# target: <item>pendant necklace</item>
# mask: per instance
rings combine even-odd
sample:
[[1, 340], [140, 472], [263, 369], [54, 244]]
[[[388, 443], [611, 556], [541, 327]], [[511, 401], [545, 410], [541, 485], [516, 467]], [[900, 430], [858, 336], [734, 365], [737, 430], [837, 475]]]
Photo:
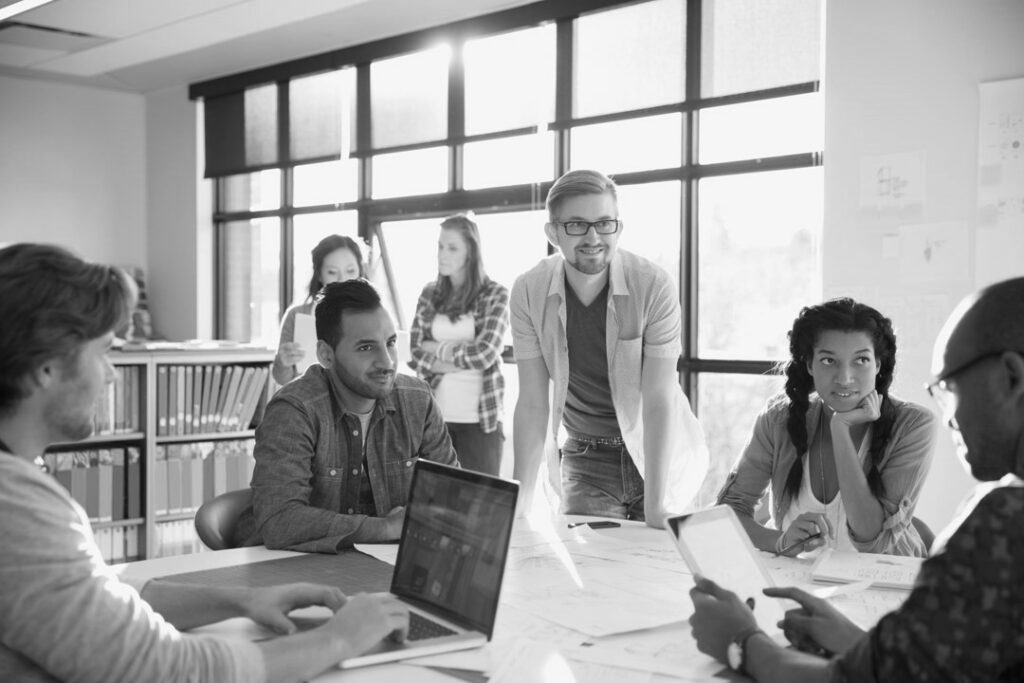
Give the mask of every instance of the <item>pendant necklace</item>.
[[[816, 435], [816, 439], [818, 447], [819, 463], [819, 469], [821, 484], [821, 496], [820, 501], [824, 508], [823, 513], [827, 520], [831, 522], [829, 518], [829, 502], [826, 502], [827, 495], [826, 484], [826, 478], [824, 468], [824, 450], [823, 443], [824, 415], [826, 408], [823, 403], [819, 417], [818, 432]], [[831, 543], [827, 541], [827, 544], [831, 547]], [[838, 522], [838, 514], [836, 521], [836, 525]]]

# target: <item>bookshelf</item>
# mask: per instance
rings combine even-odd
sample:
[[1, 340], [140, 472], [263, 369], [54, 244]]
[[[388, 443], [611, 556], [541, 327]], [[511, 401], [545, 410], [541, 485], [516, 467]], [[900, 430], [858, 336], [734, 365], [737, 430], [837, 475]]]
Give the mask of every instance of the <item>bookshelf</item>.
[[94, 435], [80, 442], [53, 445], [43, 457], [45, 466], [87, 511], [100, 549], [109, 563], [195, 552], [203, 548], [193, 528], [194, 513], [202, 503], [223, 492], [247, 486], [252, 474], [254, 429], [266, 400], [272, 350], [246, 347], [196, 348], [178, 345], [174, 348], [146, 348], [111, 352], [116, 377], [96, 404]]

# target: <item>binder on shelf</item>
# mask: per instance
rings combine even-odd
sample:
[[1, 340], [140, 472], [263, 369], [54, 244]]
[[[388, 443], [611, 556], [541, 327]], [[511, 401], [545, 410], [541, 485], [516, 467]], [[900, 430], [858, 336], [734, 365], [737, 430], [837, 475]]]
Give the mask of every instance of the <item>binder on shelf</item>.
[[183, 417], [181, 434], [192, 434], [192, 402], [194, 371], [194, 366], [183, 366], [184, 379], [183, 384], [184, 389], [183, 396]]
[[111, 386], [113, 395], [113, 418], [111, 421], [111, 431], [119, 433], [125, 431], [125, 377], [126, 367], [116, 368], [115, 379]]
[[136, 519], [142, 517], [142, 476], [140, 458], [140, 450], [136, 447], [128, 447], [125, 452], [127, 481], [126, 482], [126, 514], [129, 519]]
[[235, 403], [230, 412], [229, 419], [226, 428], [227, 431], [237, 431], [243, 429], [241, 422], [241, 413], [247, 401], [248, 393], [252, 385], [258, 369], [252, 366], [245, 367], [240, 381]]
[[264, 394], [269, 376], [269, 368], [264, 366], [256, 369], [255, 374], [244, 404], [242, 408], [239, 429], [244, 430], [250, 429], [259, 403]]
[[81, 461], [85, 474], [86, 487], [85, 508], [88, 516], [91, 521], [99, 521], [99, 469], [96, 451], [80, 453], [81, 457]]
[[167, 500], [167, 513], [172, 514], [180, 513], [182, 509], [182, 480], [180, 448], [177, 444], [168, 444], [166, 448], [166, 460], [167, 476], [166, 480]]
[[160, 445], [156, 447], [153, 462], [152, 493], [152, 510], [155, 515], [168, 514], [168, 478], [167, 445]]
[[205, 487], [204, 452], [208, 444], [200, 442], [192, 445], [191, 450], [191, 456], [189, 460], [192, 474], [192, 493], [193, 509], [197, 511], [200, 506], [205, 502]]
[[140, 554], [139, 549], [140, 545], [139, 540], [139, 526], [125, 527], [125, 561], [134, 561], [140, 559]]
[[223, 442], [217, 445], [214, 455], [214, 470], [215, 474], [214, 485], [215, 495], [219, 495], [228, 491], [228, 487], [227, 448], [229, 444]]
[[168, 417], [168, 424], [167, 435], [173, 435], [177, 434], [177, 367], [172, 365], [167, 367], [168, 375], [168, 401], [167, 405]]
[[125, 464], [125, 450], [121, 448], [113, 448], [110, 452], [111, 461], [110, 465], [111, 471], [111, 521], [119, 521], [126, 518], [127, 508], [127, 470]]
[[202, 493], [202, 499], [204, 502], [210, 500], [217, 495], [215, 487], [215, 462], [216, 458], [213, 444], [207, 443], [200, 444], [201, 450]]
[[168, 413], [167, 409], [168, 403], [168, 370], [167, 366], [161, 365], [157, 367], [156, 407], [157, 409], [157, 435], [162, 436], [167, 435], [168, 431]]
[[132, 389], [134, 398], [131, 404], [134, 416], [133, 430], [140, 431], [144, 429], [145, 425], [145, 414], [144, 407], [146, 404], [145, 392], [143, 392], [143, 378], [144, 368], [135, 366], [132, 373]]
[[222, 365], [215, 365], [211, 382], [211, 395], [208, 409], [209, 411], [207, 432], [216, 432], [219, 422], [219, 404], [221, 396], [221, 385], [223, 380], [224, 372]]
[[186, 370], [187, 366], [175, 366], [176, 386], [176, 409], [177, 420], [175, 434], [180, 435], [185, 434], [185, 414], [186, 396], [185, 392], [186, 376]]
[[112, 535], [112, 553], [109, 561], [112, 563], [120, 563], [125, 561], [125, 527], [111, 527]]
[[245, 369], [241, 366], [225, 366], [225, 383], [227, 388], [223, 393], [221, 406], [219, 412], [220, 417], [216, 431], [228, 431], [228, 426], [230, 422], [230, 414], [236, 400], [239, 386]]
[[113, 509], [114, 505], [113, 490], [113, 469], [111, 452], [107, 449], [100, 449], [96, 454], [96, 464], [98, 483], [98, 521], [103, 522], [109, 522], [113, 520]]
[[207, 366], [204, 370], [202, 388], [200, 402], [200, 414], [199, 433], [207, 433], [209, 429], [211, 409], [210, 403], [212, 387], [213, 377], [216, 366]]
[[202, 366], [196, 366], [194, 369], [193, 392], [192, 397], [192, 433], [196, 434], [201, 432], [201, 421], [202, 399], [204, 376], [209, 369]]
[[93, 538], [95, 543], [99, 549], [102, 557], [108, 562], [112, 553], [110, 538], [109, 529], [98, 529], [93, 532]]
[[132, 366], [122, 366], [120, 369], [124, 370], [124, 412], [125, 418], [124, 431], [129, 432], [138, 431], [138, 423], [135, 416], [136, 404], [137, 399], [135, 393], [135, 379], [137, 375], [136, 367]]
[[72, 453], [73, 464], [71, 470], [71, 496], [85, 509], [87, 516], [92, 516], [88, 505], [87, 482], [87, 474], [88, 462], [82, 463], [82, 458], [80, 453]]

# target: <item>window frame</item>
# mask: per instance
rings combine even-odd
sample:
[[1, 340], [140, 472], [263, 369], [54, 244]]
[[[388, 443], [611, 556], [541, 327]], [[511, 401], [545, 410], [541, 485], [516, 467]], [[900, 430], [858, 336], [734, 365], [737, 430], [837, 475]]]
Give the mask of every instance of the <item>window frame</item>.
[[[681, 102], [583, 117], [573, 117], [573, 61], [574, 21], [583, 14], [637, 3], [618, 0], [546, 0], [504, 11], [192, 85], [188, 93], [194, 100], [273, 81], [279, 84], [278, 144], [288, 146], [288, 78], [326, 69], [356, 66], [356, 123], [351, 156], [360, 162], [358, 200], [344, 203], [298, 207], [292, 206], [293, 166], [274, 166], [281, 169], [281, 205], [276, 211], [214, 212], [216, 263], [220, 264], [224, 249], [221, 226], [227, 222], [270, 216], [281, 218], [280, 311], [291, 304], [293, 219], [297, 214], [357, 210], [359, 236], [368, 241], [381, 236], [380, 225], [384, 221], [441, 217], [457, 211], [472, 211], [483, 217], [491, 211], [535, 210], [543, 207], [543, 200], [555, 179], [567, 170], [573, 128], [664, 113], [681, 113], [682, 137], [681, 166], [614, 175], [618, 186], [661, 181], [680, 181], [680, 213], [679, 296], [682, 312], [682, 354], [677, 365], [680, 382], [699, 416], [698, 385], [700, 374], [769, 374], [776, 368], [778, 359], [707, 359], [698, 356], [698, 266], [697, 185], [701, 179], [717, 176], [823, 166], [823, 151], [700, 165], [697, 134], [701, 112], [714, 107], [820, 92], [820, 80], [714, 97], [701, 97], [703, 10], [706, 0], [686, 1], [685, 99]], [[551, 181], [475, 190], [463, 190], [463, 144], [538, 132], [535, 126], [466, 136], [464, 126], [465, 81], [461, 57], [464, 40], [555, 22], [555, 118], [546, 125], [554, 135], [554, 165]], [[370, 111], [370, 63], [374, 60], [431, 48], [440, 41], [450, 42], [452, 53], [448, 81], [448, 127], [445, 139], [388, 147], [373, 148]], [[371, 185], [373, 157], [379, 154], [437, 147], [448, 147], [448, 192], [430, 195], [373, 199]], [[224, 330], [225, 307], [222, 269], [218, 268], [215, 312], [218, 335]], [[224, 179], [215, 179], [215, 207], [221, 206]], [[411, 312], [399, 311], [406, 320]], [[536, 239], [545, 239], [538, 229]]]

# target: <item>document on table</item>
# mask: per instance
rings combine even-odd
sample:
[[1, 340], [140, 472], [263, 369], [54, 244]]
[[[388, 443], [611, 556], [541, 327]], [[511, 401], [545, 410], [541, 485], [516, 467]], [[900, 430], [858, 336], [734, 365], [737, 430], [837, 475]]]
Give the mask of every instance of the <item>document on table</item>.
[[875, 588], [885, 588], [907, 590], [911, 589], [922, 564], [923, 558], [830, 550], [822, 553], [811, 570], [811, 577], [816, 582], [839, 583], [849, 583], [869, 580]]

